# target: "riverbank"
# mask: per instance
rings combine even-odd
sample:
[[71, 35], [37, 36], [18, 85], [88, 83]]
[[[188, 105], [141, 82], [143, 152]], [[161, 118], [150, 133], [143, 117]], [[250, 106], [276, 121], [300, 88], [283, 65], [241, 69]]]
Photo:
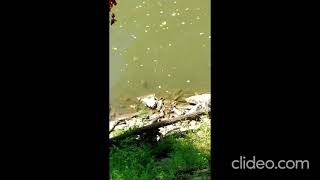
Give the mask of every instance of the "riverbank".
[[[110, 114], [113, 116], [120, 116], [124, 114], [134, 113], [143, 110], [145, 110], [145, 108], [137, 98], [137, 97], [150, 93], [151, 90], [148, 90], [145, 94], [144, 91], [140, 91], [136, 94], [131, 92], [130, 94], [125, 93], [127, 92], [119, 93], [121, 92], [111, 94], [114, 96], [110, 101], [110, 105], [111, 109]], [[171, 90], [166, 92], [156, 91], [151, 91], [156, 94], [157, 97], [165, 99], [167, 101], [174, 101], [179, 102], [184, 101], [184, 99], [191, 96], [195, 94], [200, 94], [205, 93], [209, 91], [207, 87], [202, 87], [204, 88], [185, 88], [183, 89], [179, 88], [173, 89], [169, 89]]]
[[111, 179], [115, 180], [120, 179], [135, 179], [139, 180], [160, 179], [210, 179], [209, 162], [211, 156], [210, 152], [211, 148], [210, 143], [211, 133], [211, 129], [209, 124], [210, 120], [206, 114], [200, 118], [201, 126], [196, 130], [192, 130], [182, 133], [170, 135], [155, 143], [139, 143], [133, 138], [122, 141], [119, 145], [110, 147], [110, 160], [109, 169]]
[[[210, 144], [211, 130], [211, 118], [209, 114], [200, 111], [204, 109], [208, 110], [208, 103], [207, 101], [211, 99], [210, 94], [206, 94], [185, 98], [189, 104], [170, 100], [158, 99], [151, 95], [140, 98], [145, 108], [137, 113], [113, 119], [110, 123], [109, 135], [111, 139], [125, 135], [118, 143], [114, 143], [110, 148], [110, 173], [111, 179], [206, 179], [210, 179], [209, 160], [211, 157], [210, 152], [211, 148]], [[139, 134], [129, 134], [138, 129], [142, 129]], [[165, 122], [172, 121], [173, 118], [175, 123], [162, 125]]]

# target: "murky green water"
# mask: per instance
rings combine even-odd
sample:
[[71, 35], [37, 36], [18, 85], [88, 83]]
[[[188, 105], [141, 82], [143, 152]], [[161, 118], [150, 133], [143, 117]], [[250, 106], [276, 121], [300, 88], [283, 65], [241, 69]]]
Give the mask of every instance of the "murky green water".
[[113, 10], [116, 15], [117, 22], [110, 29], [110, 96], [111, 104], [118, 106], [126, 100], [135, 100], [135, 97], [152, 93], [156, 93], [159, 96], [166, 96], [179, 89], [183, 89], [184, 93], [205, 92], [210, 91], [210, 19], [210, 0], [117, 0], [118, 4]]

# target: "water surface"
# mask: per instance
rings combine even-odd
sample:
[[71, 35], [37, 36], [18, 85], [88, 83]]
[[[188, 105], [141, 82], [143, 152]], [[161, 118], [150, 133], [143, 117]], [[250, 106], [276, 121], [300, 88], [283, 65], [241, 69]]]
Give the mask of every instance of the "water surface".
[[114, 107], [127, 106], [134, 101], [136, 97], [152, 93], [156, 93], [156, 95], [165, 97], [180, 89], [185, 93], [205, 92], [210, 91], [210, 42], [211, 38], [210, 29], [210, 0], [121, 0], [117, 0], [118, 4], [113, 10], [118, 21], [110, 27], [110, 97], [111, 103]]

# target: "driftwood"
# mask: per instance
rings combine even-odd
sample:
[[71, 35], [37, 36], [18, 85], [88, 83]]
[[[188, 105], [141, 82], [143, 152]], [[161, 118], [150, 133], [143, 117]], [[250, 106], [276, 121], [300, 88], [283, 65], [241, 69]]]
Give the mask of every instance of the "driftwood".
[[111, 121], [109, 130], [109, 134], [114, 130], [116, 126], [126, 121], [139, 115], [139, 113], [129, 113], [131, 114], [126, 114], [122, 116], [109, 120]]
[[[162, 127], [176, 123], [180, 121], [188, 120], [199, 116], [205, 114], [209, 112], [205, 111], [201, 110], [203, 111], [198, 111], [190, 114], [184, 115], [169, 119], [164, 119], [159, 122], [156, 122], [152, 124], [135, 129], [131, 130], [132, 131], [127, 131], [123, 134], [110, 138], [110, 143], [113, 143], [126, 138], [130, 136], [136, 135], [140, 135], [146, 132], [155, 130], [161, 127]], [[161, 118], [159, 115], [158, 119], [160, 119]], [[157, 120], [157, 119], [153, 119], [153, 121]]]
[[[210, 118], [209, 116], [209, 121], [204, 119], [200, 121], [195, 120], [200, 117], [198, 116], [208, 113], [210, 116], [211, 109], [211, 94], [204, 94], [192, 96], [185, 99], [188, 104], [179, 104], [175, 101], [166, 101], [165, 102], [163, 98], [157, 99], [154, 94], [149, 95], [138, 98], [144, 105], [151, 109], [153, 114], [149, 114], [147, 118], [143, 118], [139, 117], [139, 113], [132, 113], [124, 115], [121, 115], [121, 117], [114, 118], [113, 121], [110, 121], [109, 138], [110, 143], [114, 143], [124, 139], [128, 137], [136, 135], [140, 138], [144, 139], [146, 138], [153, 141], [155, 136], [158, 142], [160, 137], [164, 137], [173, 133], [179, 133], [199, 128], [201, 123], [207, 123], [210, 127]], [[113, 131], [118, 129], [126, 131], [122, 135], [117, 135]]]

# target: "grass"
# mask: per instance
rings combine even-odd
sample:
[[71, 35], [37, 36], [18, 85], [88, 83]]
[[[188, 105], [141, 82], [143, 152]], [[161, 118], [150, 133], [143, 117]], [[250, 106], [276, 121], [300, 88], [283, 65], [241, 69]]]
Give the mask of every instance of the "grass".
[[198, 130], [178, 135], [172, 135], [162, 139], [158, 142], [154, 144], [146, 144], [136, 143], [131, 139], [125, 140], [118, 145], [111, 147], [109, 156], [110, 160], [109, 169], [110, 167], [110, 176], [112, 180], [131, 180], [168, 179], [190, 179], [197, 175], [187, 172], [193, 169], [203, 169], [208, 168], [208, 161], [210, 158], [210, 127], [207, 125], [202, 125]]

